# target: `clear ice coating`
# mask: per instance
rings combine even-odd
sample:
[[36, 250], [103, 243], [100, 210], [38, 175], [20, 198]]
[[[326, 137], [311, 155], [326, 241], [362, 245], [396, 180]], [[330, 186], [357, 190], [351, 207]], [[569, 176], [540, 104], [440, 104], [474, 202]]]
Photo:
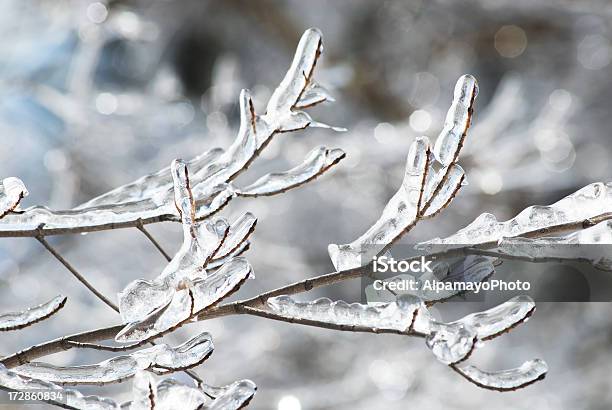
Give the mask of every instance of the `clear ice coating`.
[[[135, 373], [132, 384], [131, 400], [121, 405], [121, 409], [126, 410], [152, 410], [160, 407], [155, 405], [157, 404], [157, 383], [151, 372], [140, 370]], [[186, 405], [191, 404], [192, 400], [197, 401], [201, 396], [192, 393], [187, 397], [181, 397], [182, 400], [187, 399]]]
[[338, 325], [346, 325], [395, 330], [402, 332], [410, 328], [417, 310], [422, 304], [421, 300], [411, 295], [401, 295], [393, 302], [373, 304], [349, 303], [342, 301], [333, 301], [327, 298], [322, 298], [307, 302], [296, 301], [289, 296], [284, 295], [267, 299], [267, 305], [272, 311], [283, 316], [304, 319]]
[[[267, 104], [266, 114], [260, 116], [256, 113], [248, 90], [243, 90], [239, 97], [240, 125], [237, 137], [227, 150], [214, 149], [205, 153], [187, 163], [192, 167], [191, 186], [196, 205], [195, 218], [202, 219], [215, 213], [236, 195], [231, 180], [248, 167], [275, 134], [310, 127], [324, 127], [340, 130], [312, 120], [303, 109], [330, 98], [323, 88], [314, 82], [313, 76], [316, 63], [322, 51], [322, 38], [318, 29], [309, 29], [304, 34], [298, 45], [291, 67]], [[81, 229], [132, 224], [139, 220], [148, 221], [165, 216], [178, 216], [173, 200], [172, 168], [167, 168], [113, 190], [70, 210], [52, 210], [42, 206], [31, 207], [18, 214], [10, 213], [0, 220], [0, 232], [32, 231], [44, 224], [43, 229]], [[0, 217], [9, 207], [8, 195], [0, 195]], [[331, 150], [330, 157], [338, 155], [337, 151]], [[302, 184], [290, 184], [288, 189]]]
[[22, 199], [29, 194], [29, 193], [24, 184], [19, 178], [13, 177], [4, 178], [0, 183], [0, 219], [15, 209], [16, 209]]
[[[247, 260], [241, 257], [236, 257], [231, 259], [214, 272], [207, 275], [182, 281], [181, 287], [173, 292], [170, 298], [164, 303], [142, 319], [126, 323], [125, 327], [116, 335], [115, 340], [124, 343], [142, 341], [174, 329], [195, 316], [203, 310], [217, 303], [238, 289], [244, 281], [252, 276], [252, 269]], [[141, 302], [151, 308], [159, 305], [147, 299]]]
[[201, 389], [215, 398], [210, 404], [204, 406], [204, 410], [237, 410], [246, 406], [255, 394], [257, 389], [256, 385], [250, 380], [246, 379], [237, 381], [229, 385], [221, 387], [215, 387], [204, 384]]
[[447, 115], [444, 128], [438, 137], [432, 155], [427, 137], [416, 138], [409, 151], [404, 181], [399, 191], [391, 198], [378, 221], [363, 235], [351, 243], [342, 245], [330, 244], [327, 249], [336, 270], [346, 270], [364, 265], [399, 238], [417, 222], [419, 218], [429, 218], [435, 216], [451, 202], [461, 186], [466, 184], [464, 170], [456, 163], [466, 134], [470, 124], [473, 104], [479, 90], [476, 81], [471, 75], [464, 75], [459, 79], [455, 88], [454, 99]]
[[154, 378], [149, 372], [141, 371], [135, 375], [132, 392], [132, 400], [120, 407], [126, 410], [149, 410], [156, 409], [167, 410], [176, 409], [179, 403], [182, 410], [237, 410], [246, 406], [256, 392], [256, 385], [251, 380], [243, 380], [237, 381], [227, 386], [219, 387], [214, 387], [204, 384], [200, 387], [189, 386], [171, 378], [164, 379], [158, 382]]
[[526, 320], [535, 311], [535, 304], [532, 299], [527, 296], [518, 296], [486, 311], [470, 314], [456, 321], [448, 323], [441, 322], [435, 319], [427, 307], [423, 304], [419, 305], [412, 327], [413, 331], [425, 336], [426, 344], [437, 358], [444, 364], [451, 365], [461, 362], [468, 358], [478, 341], [491, 339], [507, 331]]
[[358, 267], [369, 263], [372, 257], [376, 255], [396, 240], [408, 229], [415, 224], [422, 198], [424, 179], [428, 165], [429, 145], [427, 138], [423, 137], [415, 140], [410, 147], [403, 181], [401, 186], [385, 207], [381, 216], [364, 234], [351, 243], [342, 245], [330, 244], [328, 248], [329, 255], [336, 270], [344, 270]]
[[457, 82], [454, 91], [454, 96], [452, 104], [448, 111], [443, 129], [437, 139], [433, 151], [436, 158], [442, 165], [447, 166], [455, 162], [457, 158], [470, 124], [473, 105], [478, 92], [478, 85], [476, 79], [470, 75], [462, 75]]
[[518, 237], [514, 238], [503, 238], [494, 250], [503, 255], [525, 258], [535, 261], [548, 259], [581, 261], [588, 262], [600, 270], [612, 271], [612, 257], [607, 246], [581, 246], [585, 245], [605, 245], [612, 244], [612, 221], [608, 220], [599, 223], [591, 227], [559, 237], [527, 238]]
[[[171, 173], [171, 167], [169, 166], [153, 174], [144, 176], [131, 183], [121, 186], [84, 203], [74, 209], [83, 209], [90, 208], [102, 205], [113, 205], [130, 202], [134, 202], [160, 195], [160, 193], [165, 193], [173, 189], [173, 181]], [[205, 152], [189, 161], [187, 165], [196, 173], [220, 156], [225, 151], [220, 148], [215, 148]]]
[[465, 173], [462, 167], [457, 164], [452, 164], [447, 167], [442, 169], [433, 175], [428, 174], [425, 189], [425, 193], [424, 197], [427, 205], [423, 213], [423, 217], [432, 218], [440, 212], [451, 202], [458, 191], [465, 182]]
[[67, 298], [63, 296], [59, 295], [47, 302], [27, 309], [23, 311], [4, 313], [0, 314], [0, 331], [6, 331], [19, 329], [30, 325], [47, 318], [56, 313], [65, 305]]
[[61, 403], [70, 406], [69, 408], [92, 410], [114, 410], [119, 409], [118, 404], [111, 399], [95, 396], [86, 396], [75, 390], [69, 389], [65, 389], [51, 382], [23, 376], [11, 370], [7, 369], [0, 363], [0, 386], [6, 389], [17, 391], [40, 390], [61, 393], [63, 397]]
[[482, 370], [474, 366], [469, 365], [464, 367], [456, 366], [455, 368], [460, 374], [480, 387], [502, 391], [515, 390], [526, 386], [544, 378], [548, 370], [547, 364], [543, 361], [539, 359], [535, 359], [523, 363], [520, 367], [512, 369], [491, 372]]
[[[213, 259], [220, 259], [225, 258], [240, 249], [254, 231], [257, 221], [256, 217], [251, 212], [247, 212], [230, 225], [226, 236], [218, 250], [215, 253]], [[223, 230], [223, 223], [228, 224], [223, 219], [219, 219], [215, 224]]]
[[447, 365], [456, 363], [466, 359], [474, 348], [477, 338], [476, 332], [474, 328], [466, 324], [458, 322], [448, 324], [434, 321], [431, 321], [429, 325], [429, 333], [426, 337], [426, 344], [439, 361]]
[[[142, 340], [172, 329], [234, 291], [252, 274], [252, 269], [246, 259], [232, 256], [246, 249], [244, 244], [254, 229], [257, 219], [250, 213], [246, 213], [231, 225], [224, 219], [196, 221], [196, 210], [194, 198], [191, 192], [189, 170], [185, 162], [176, 159], [172, 164], [172, 175], [174, 183], [174, 203], [181, 217], [184, 237], [182, 246], [160, 275], [151, 281], [141, 279], [130, 282], [119, 295], [119, 308], [122, 319], [126, 326], [116, 337], [117, 341], [125, 342]], [[216, 256], [217, 262], [212, 266], [208, 266]]]
[[260, 196], [273, 195], [293, 188], [308, 182], [320, 175], [336, 164], [345, 157], [344, 151], [337, 149], [328, 149], [325, 147], [321, 146], [314, 149], [308, 154], [303, 163], [287, 171], [283, 172], [266, 174], [249, 186], [240, 189], [236, 189], [236, 193], [241, 196]]
[[468, 315], [450, 324], [461, 324], [467, 327], [474, 329], [479, 340], [485, 340], [490, 339], [503, 333], [526, 320], [532, 314], [535, 309], [535, 303], [529, 296], [521, 295], [513, 298], [497, 306], [482, 312], [479, 312]]
[[21, 365], [14, 370], [19, 375], [47, 381], [52, 383], [72, 385], [81, 384], [99, 384], [119, 382], [134, 375], [139, 370], [151, 369], [160, 372], [167, 372], [191, 368], [200, 364], [211, 354], [214, 348], [211, 335], [205, 332], [176, 347], [171, 347], [166, 344], [161, 344], [129, 354], [115, 357], [96, 364], [64, 367], [40, 362], [34, 362]]
[[444, 239], [439, 238], [423, 243], [424, 247], [428, 245], [466, 245], [498, 242], [505, 238], [520, 236], [530, 232], [570, 223], [577, 223], [612, 211], [612, 183], [603, 183], [599, 182], [588, 185], [572, 194], [549, 206], [532, 206], [525, 209], [515, 217], [507, 221], [499, 222], [494, 215], [487, 213], [482, 214], [470, 224], [456, 233]]
[[307, 108], [319, 104], [323, 102], [331, 102], [335, 101], [327, 89], [315, 82], [311, 81], [305, 89], [297, 104], [296, 103], [296, 108]]
[[314, 28], [309, 28], [302, 36], [298, 44], [295, 55], [291, 65], [282, 81], [272, 95], [267, 105], [266, 112], [274, 115], [285, 114], [289, 114], [291, 110], [295, 108], [302, 97], [306, 96], [308, 87], [313, 85], [313, 77], [315, 65], [323, 50], [322, 35], [318, 29]]

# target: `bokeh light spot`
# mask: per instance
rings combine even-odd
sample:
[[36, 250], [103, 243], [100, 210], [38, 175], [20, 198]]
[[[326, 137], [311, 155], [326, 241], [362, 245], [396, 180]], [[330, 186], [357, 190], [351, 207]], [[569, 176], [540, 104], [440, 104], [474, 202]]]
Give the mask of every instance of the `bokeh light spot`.
[[514, 58], [520, 56], [525, 50], [527, 46], [527, 36], [524, 30], [517, 26], [513, 25], [507, 25], [501, 27], [496, 33], [494, 37], [494, 45], [496, 50], [502, 57], [509, 58]]

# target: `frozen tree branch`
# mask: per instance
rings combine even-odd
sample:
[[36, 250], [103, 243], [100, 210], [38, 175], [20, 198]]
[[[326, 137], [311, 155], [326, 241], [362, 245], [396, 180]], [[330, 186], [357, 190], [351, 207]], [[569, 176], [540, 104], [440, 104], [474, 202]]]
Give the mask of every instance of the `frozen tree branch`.
[[[314, 79], [314, 70], [323, 48], [319, 30], [311, 29], [304, 33], [287, 74], [270, 97], [264, 114], [258, 115], [247, 89], [239, 97], [240, 125], [237, 137], [227, 150], [212, 149], [189, 161], [174, 160], [169, 167], [111, 191], [70, 210], [55, 211], [42, 207], [17, 210], [27, 191], [20, 179], [6, 178], [0, 187], [0, 237], [33, 236], [90, 291], [122, 316], [119, 325], [74, 334], [31, 346], [0, 360], [0, 387], [19, 390], [36, 387], [67, 392], [69, 408], [119, 408], [119, 404], [109, 399], [83, 396], [58, 385], [115, 383], [134, 376], [132, 400], [120, 408], [136, 409], [166, 408], [177, 400], [188, 409], [237, 409], [247, 405], [257, 390], [252, 381], [242, 380], [223, 387], [207, 386], [195, 373], [188, 373], [200, 383], [194, 387], [168, 379], [157, 382], [151, 373], [165, 374], [189, 369], [202, 363], [213, 351], [212, 337], [205, 332], [174, 348], [164, 344], [155, 345], [152, 341], [190, 322], [239, 314], [339, 331], [385, 333], [422, 338], [435, 358], [475, 385], [498, 391], [516, 390], [546, 377], [547, 364], [536, 358], [514, 369], [487, 371], [465, 364], [477, 347], [525, 322], [535, 312], [535, 301], [520, 295], [492, 308], [446, 323], [435, 317], [428, 306], [457, 294], [453, 292], [436, 297], [420, 290], [414, 294], [392, 294], [388, 302], [353, 303], [325, 298], [303, 302], [292, 297], [313, 289], [371, 275], [371, 258], [385, 253], [420, 221], [436, 216], [451, 203], [467, 179], [458, 161], [471, 121], [479, 85], [471, 75], [459, 77], [443, 129], [432, 147], [427, 137], [416, 138], [409, 148], [402, 184], [383, 209], [380, 216], [364, 234], [346, 245], [330, 244], [329, 254], [336, 271], [286, 285], [244, 300], [220, 304], [254, 275], [251, 265], [242, 255], [248, 248], [258, 219], [248, 211], [232, 223], [213, 216], [237, 196], [251, 197], [277, 195], [316, 179], [344, 158], [344, 151], [317, 146], [296, 168], [267, 174], [243, 188], [236, 182], [277, 134], [313, 127], [333, 128], [312, 119], [305, 109], [333, 99]], [[441, 260], [459, 256], [461, 262], [447, 269], [445, 279], [479, 283], [493, 274], [496, 258], [514, 258], [534, 261], [564, 258], [559, 253], [533, 253], [541, 244], [608, 243], [611, 237], [612, 184], [592, 184], [550, 206], [531, 206], [509, 221], [499, 222], [490, 214], [484, 214], [452, 236], [421, 243], [419, 249]], [[118, 296], [118, 306], [96, 289], [46, 241], [45, 236], [113, 229], [133, 226], [141, 231], [169, 262], [156, 277], [129, 282]], [[140, 348], [147, 343], [154, 345], [89, 365], [57, 366], [34, 360], [72, 348], [119, 352]], [[24, 312], [0, 316], [0, 330], [18, 329], [54, 314], [66, 301], [60, 298]], [[180, 222], [184, 236], [180, 249], [172, 258], [151, 235], [144, 225], [164, 221]], [[611, 268], [611, 261], [603, 255], [587, 260], [600, 267]], [[106, 346], [97, 342], [113, 339], [125, 345]]]
[[[257, 115], [248, 90], [241, 91], [239, 103], [241, 124], [236, 139], [227, 151], [216, 149], [206, 152], [188, 163], [194, 173], [191, 179], [196, 206], [196, 219], [203, 219], [217, 212], [236, 196], [239, 189], [233, 187], [232, 181], [249, 167], [276, 134], [314, 127], [334, 128], [313, 120], [303, 109], [329, 99], [326, 92], [314, 82], [314, 69], [322, 50], [322, 41], [320, 32], [314, 28], [305, 32], [297, 48], [293, 62], [282, 82], [271, 96], [265, 115]], [[129, 227], [138, 227], [151, 223], [180, 220], [172, 201], [173, 191], [170, 168], [158, 172], [116, 189], [71, 210], [55, 211], [40, 206], [29, 208], [18, 214], [10, 212], [19, 202], [21, 190], [15, 189], [5, 211], [9, 213], [0, 222], [0, 236], [43, 236], [96, 231]], [[339, 162], [344, 154], [339, 150], [326, 150], [319, 160], [309, 157], [303, 165], [286, 173], [294, 181], [278, 183], [278, 177], [272, 175], [266, 178], [268, 188], [263, 187], [267, 196], [297, 187], [315, 178]]]
[[46, 319], [58, 312], [65, 305], [67, 298], [60, 295], [45, 303], [27, 309], [23, 311], [4, 313], [0, 314], [0, 331], [7, 331], [20, 329]]
[[131, 377], [139, 370], [150, 370], [162, 373], [184, 370], [200, 365], [212, 354], [213, 349], [212, 336], [207, 333], [203, 333], [174, 348], [165, 344], [161, 344], [123, 356], [118, 356], [96, 364], [67, 367], [57, 366], [40, 362], [33, 362], [16, 367], [15, 372], [23, 376], [48, 381], [53, 383], [70, 385], [83, 384], [94, 384], [99, 385], [119, 382]]
[[11, 391], [43, 390], [62, 394], [63, 400], [58, 397], [52, 400], [44, 400], [48, 403], [60, 407], [70, 409], [83, 409], [87, 408], [100, 409], [116, 409], [117, 405], [113, 400], [96, 396], [85, 396], [76, 390], [64, 389], [56, 384], [45, 381], [22, 376], [15, 372], [7, 369], [0, 364], [0, 388]]

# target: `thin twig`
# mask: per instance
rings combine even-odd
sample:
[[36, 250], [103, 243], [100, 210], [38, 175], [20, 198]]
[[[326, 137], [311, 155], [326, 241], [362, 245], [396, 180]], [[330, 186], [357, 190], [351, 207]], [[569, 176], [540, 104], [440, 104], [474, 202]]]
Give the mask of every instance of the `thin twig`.
[[52, 254], [66, 269], [72, 273], [74, 277], [90, 290], [92, 293], [107, 305], [117, 312], [119, 312], [118, 307], [110, 300], [100, 292], [90, 283], [65, 259], [47, 242], [43, 236], [36, 236], [36, 239], [46, 248], [48, 252]]
[[168, 262], [170, 262], [172, 258], [171, 257], [161, 246], [145, 227], [141, 220], [139, 220], [140, 223], [136, 226], [149, 240], [155, 247], [165, 258]]

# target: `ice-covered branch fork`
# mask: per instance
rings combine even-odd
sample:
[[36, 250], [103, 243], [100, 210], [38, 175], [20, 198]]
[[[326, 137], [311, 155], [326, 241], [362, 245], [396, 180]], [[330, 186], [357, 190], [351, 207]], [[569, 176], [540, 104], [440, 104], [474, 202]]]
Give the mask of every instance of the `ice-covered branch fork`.
[[[342, 150], [319, 147], [310, 152], [301, 164], [287, 171], [265, 175], [249, 186], [239, 187], [233, 180], [247, 169], [276, 134], [300, 130], [310, 127], [321, 127], [341, 130], [313, 120], [305, 110], [320, 103], [333, 100], [325, 89], [314, 80], [315, 66], [322, 52], [322, 41], [320, 32], [314, 28], [305, 32], [298, 46], [292, 63], [286, 75], [269, 100], [265, 114], [257, 115], [248, 90], [242, 90], [239, 100], [240, 126], [236, 139], [226, 151], [216, 148], [202, 154], [188, 162], [192, 174], [190, 178], [192, 190], [196, 204], [195, 217], [199, 220], [204, 219], [219, 211], [233, 198], [240, 196], [265, 196], [278, 194], [311, 181], [339, 162], [345, 155]], [[0, 194], [0, 237], [39, 236], [79, 233], [129, 227], [139, 227], [146, 224], [164, 221], [180, 221], [180, 216], [172, 201], [173, 187], [170, 167], [143, 177], [91, 200], [73, 209], [55, 211], [42, 206], [37, 206], [16, 212], [19, 202], [27, 193], [22, 182], [15, 178], [5, 179]]]

